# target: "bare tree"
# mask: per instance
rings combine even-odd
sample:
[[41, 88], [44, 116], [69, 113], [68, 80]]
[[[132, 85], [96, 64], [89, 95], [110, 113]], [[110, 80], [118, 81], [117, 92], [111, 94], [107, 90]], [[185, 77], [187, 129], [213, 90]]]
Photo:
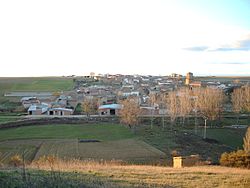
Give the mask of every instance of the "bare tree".
[[194, 118], [195, 124], [195, 134], [197, 134], [198, 128], [198, 94], [197, 89], [192, 89], [190, 93], [191, 104], [192, 108], [192, 112], [194, 113], [194, 116], [195, 120]]
[[158, 98], [157, 94], [151, 94], [149, 95], [149, 99], [151, 110], [151, 119], [150, 117], [151, 121], [151, 130], [153, 127], [153, 123], [154, 118], [153, 114], [154, 116], [155, 106], [158, 100]]
[[243, 139], [243, 143], [244, 141], [243, 147], [245, 152], [250, 154], [250, 127], [248, 127], [244, 138]]
[[234, 90], [232, 94], [232, 98], [233, 110], [236, 114], [237, 112], [237, 125], [239, 121], [239, 115], [244, 109], [245, 101], [244, 90], [242, 88], [238, 88]]
[[136, 124], [137, 126], [139, 122], [140, 110], [140, 108], [137, 99], [133, 97], [129, 98], [128, 98], [120, 102], [122, 104], [122, 108], [119, 112], [119, 115], [121, 119], [121, 122], [127, 125], [131, 128], [135, 128]]
[[239, 117], [240, 113], [245, 112], [250, 112], [250, 86], [247, 85], [242, 87], [241, 88], [235, 89], [232, 95], [232, 96], [231, 100], [232, 98], [233, 110], [236, 114], [237, 112], [237, 124], [239, 120]]
[[178, 101], [179, 114], [182, 118], [182, 124], [184, 127], [185, 123], [185, 120], [187, 116], [188, 115], [189, 115], [192, 110], [191, 97], [189, 93], [189, 90], [185, 88], [185, 89], [180, 90], [179, 93], [178, 99], [179, 103]]
[[85, 98], [81, 105], [83, 110], [86, 114], [88, 116], [90, 116], [90, 114], [96, 113], [98, 108], [98, 103], [97, 99], [91, 98], [92, 99], [86, 98]]
[[244, 98], [245, 96], [244, 107], [245, 111], [250, 112], [250, 86], [248, 85], [243, 88], [244, 90]]
[[197, 105], [200, 113], [202, 114], [210, 120], [214, 120], [218, 119], [219, 116], [222, 111], [223, 104], [224, 100], [224, 95], [222, 90], [218, 89], [204, 88], [200, 88], [202, 89], [197, 90]]
[[161, 111], [162, 119], [162, 128], [164, 131], [165, 127], [165, 119], [168, 114], [167, 112], [168, 100], [168, 94], [166, 93], [162, 93], [160, 94], [159, 94], [157, 98], [157, 102], [159, 109], [159, 114]]
[[179, 112], [178, 111], [178, 107], [179, 103], [178, 105], [177, 92], [175, 91], [173, 91], [169, 93], [167, 99], [167, 104], [168, 114], [170, 115], [171, 127], [172, 129], [172, 127], [175, 122], [177, 116]]

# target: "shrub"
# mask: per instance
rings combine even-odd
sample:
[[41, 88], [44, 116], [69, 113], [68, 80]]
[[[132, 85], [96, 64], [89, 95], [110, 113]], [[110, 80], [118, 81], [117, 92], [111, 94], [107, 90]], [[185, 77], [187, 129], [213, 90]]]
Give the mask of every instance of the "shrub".
[[75, 115], [80, 115], [82, 112], [82, 108], [81, 103], [78, 103], [75, 109], [74, 114]]
[[226, 152], [221, 155], [220, 162], [221, 165], [231, 167], [250, 168], [250, 155], [246, 152], [243, 150], [239, 150], [228, 153]]
[[250, 127], [248, 127], [244, 138], [243, 139], [244, 144], [243, 145], [244, 151], [248, 153], [249, 155], [250, 153]]
[[17, 155], [12, 156], [10, 159], [10, 164], [16, 167], [23, 165], [22, 164], [22, 160], [20, 156], [16, 154]]
[[177, 157], [181, 155], [180, 154], [177, 150], [172, 150], [171, 152], [171, 156], [173, 157]]

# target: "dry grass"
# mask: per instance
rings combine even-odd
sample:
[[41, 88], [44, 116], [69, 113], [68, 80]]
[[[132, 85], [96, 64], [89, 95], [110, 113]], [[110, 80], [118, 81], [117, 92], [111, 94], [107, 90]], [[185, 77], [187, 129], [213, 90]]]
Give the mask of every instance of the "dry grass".
[[122, 182], [131, 186], [140, 187], [142, 186], [147, 187], [163, 187], [167, 186], [182, 187], [250, 187], [250, 170], [230, 168], [215, 166], [205, 166], [176, 169], [169, 167], [146, 166], [144, 165], [123, 165], [118, 161], [114, 161], [108, 162], [104, 161], [100, 162], [90, 161], [78, 161], [80, 160], [67, 161], [55, 160], [53, 164], [45, 161], [35, 162], [30, 165], [29, 168], [47, 170], [51, 170], [52, 167], [54, 170], [70, 172], [80, 172], [84, 174], [91, 174], [98, 178], [104, 178], [110, 180], [114, 182]]

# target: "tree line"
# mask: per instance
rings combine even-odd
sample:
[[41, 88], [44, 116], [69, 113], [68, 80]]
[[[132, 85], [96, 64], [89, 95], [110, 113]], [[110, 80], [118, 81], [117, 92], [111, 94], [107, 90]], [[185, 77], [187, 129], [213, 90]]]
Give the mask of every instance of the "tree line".
[[[237, 114], [239, 118], [240, 113], [250, 113], [250, 86], [243, 86], [243, 87], [235, 89], [231, 95], [227, 96], [221, 89], [213, 88], [196, 88], [192, 89], [186, 88], [182, 88], [177, 90], [162, 94], [153, 94], [149, 95], [150, 97], [149, 102], [151, 106], [156, 106], [153, 104], [158, 104], [160, 109], [165, 109], [164, 115], [170, 117], [170, 123], [172, 127], [176, 122], [177, 118], [182, 118], [182, 124], [185, 125], [185, 120], [191, 116], [195, 118], [195, 125], [197, 122], [197, 118], [201, 117], [212, 122], [219, 119], [222, 113], [225, 109], [225, 104], [232, 104], [232, 111]], [[132, 99], [134, 98], [128, 98], [121, 102], [123, 108], [120, 112], [121, 122], [131, 126], [131, 125], [135, 125], [139, 122], [139, 118], [141, 111], [137, 100]]]
[[[222, 112], [226, 109], [225, 104], [231, 104], [232, 108], [231, 109], [237, 116], [237, 124], [241, 113], [250, 113], [250, 86], [246, 86], [248, 85], [235, 89], [230, 96], [226, 95], [221, 89], [211, 88], [182, 88], [170, 92], [159, 94], [149, 94], [149, 105], [158, 109], [164, 109], [162, 113], [163, 117], [163, 127], [164, 125], [164, 116], [169, 118], [171, 127], [175, 125], [177, 119], [181, 119], [181, 124], [184, 126], [187, 120], [191, 117], [195, 119], [195, 125], [197, 125], [197, 119], [201, 117], [207, 120], [211, 123], [216, 120], [220, 119]], [[141, 112], [139, 103], [138, 98], [132, 97], [119, 101], [118, 103], [122, 104], [123, 108], [120, 110], [119, 115], [122, 123], [131, 126], [137, 125], [139, 123], [139, 119]], [[91, 114], [96, 114], [98, 110], [98, 106], [100, 105], [100, 101], [95, 98], [85, 98], [81, 105], [82, 111], [88, 116]], [[151, 113], [151, 128], [153, 123], [153, 113]]]

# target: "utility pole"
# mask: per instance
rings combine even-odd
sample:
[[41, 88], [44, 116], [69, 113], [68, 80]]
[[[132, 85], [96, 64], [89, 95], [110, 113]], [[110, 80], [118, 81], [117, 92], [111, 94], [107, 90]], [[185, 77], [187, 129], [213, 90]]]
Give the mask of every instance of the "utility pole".
[[153, 129], [153, 110], [151, 106], [151, 129]]
[[209, 118], [202, 113], [201, 114], [204, 120], [204, 126], [203, 139], [206, 139], [206, 134], [207, 124], [207, 120]]
[[205, 116], [204, 121], [205, 119], [204, 132], [203, 139], [206, 139], [206, 131], [207, 125], [206, 127], [207, 118]]
[[198, 131], [197, 130], [197, 122], [198, 124], [197, 119], [197, 109], [195, 109], [195, 132], [196, 136]]

